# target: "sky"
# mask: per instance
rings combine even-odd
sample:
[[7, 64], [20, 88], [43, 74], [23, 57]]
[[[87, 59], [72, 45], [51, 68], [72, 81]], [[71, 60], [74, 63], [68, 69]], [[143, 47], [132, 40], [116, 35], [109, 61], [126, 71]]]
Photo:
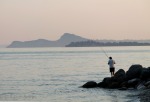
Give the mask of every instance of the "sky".
[[78, 35], [86, 38], [95, 39], [111, 39], [115, 40], [132, 39], [138, 40], [145, 39], [150, 39], [150, 0], [0, 0], [0, 45], [7, 45], [14, 41], [26, 41], [38, 39], [56, 40], [60, 38], [64, 33], [70, 33]]

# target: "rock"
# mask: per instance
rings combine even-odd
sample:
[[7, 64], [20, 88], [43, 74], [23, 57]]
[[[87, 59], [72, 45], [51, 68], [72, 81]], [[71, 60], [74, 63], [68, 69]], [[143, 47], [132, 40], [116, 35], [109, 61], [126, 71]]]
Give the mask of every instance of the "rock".
[[125, 80], [126, 76], [125, 78], [126, 74], [125, 76], [125, 71], [123, 69], [119, 69], [115, 74], [114, 77], [108, 77], [104, 78], [102, 82], [98, 83], [97, 87], [98, 85], [98, 87], [107, 88], [120, 88], [121, 83]]
[[126, 76], [125, 71], [123, 69], [119, 69], [115, 74], [114, 76], [114, 80], [120, 83], [121, 83], [125, 80]]
[[150, 78], [148, 78], [147, 81], [150, 81]]
[[[104, 78], [102, 82], [98, 83], [98, 85], [96, 86], [103, 88], [109, 88], [113, 89], [116, 88], [120, 88], [120, 84], [122, 77], [121, 76], [123, 75], [119, 73], [117, 74], [115, 75], [117, 76], [112, 77], [108, 77]], [[121, 78], [118, 77], [120, 76]], [[119, 81], [118, 82], [118, 80], [119, 80]]]
[[140, 77], [142, 80], [146, 80], [150, 78], [150, 72], [149, 68], [143, 68], [142, 72], [141, 73]]
[[146, 89], [146, 86], [143, 85], [143, 83], [140, 83], [137, 87], [138, 90], [141, 90]]
[[122, 87], [117, 90], [127, 90], [127, 87]]
[[104, 78], [102, 82], [98, 83], [97, 87], [98, 86], [99, 87], [106, 88], [110, 88], [110, 86], [114, 81], [114, 77], [108, 77]]
[[131, 84], [137, 81], [138, 80], [140, 79], [134, 78], [134, 79], [128, 80], [128, 84]]
[[128, 83], [128, 87], [134, 87], [135, 88], [140, 81], [140, 79], [136, 78], [129, 80]]
[[120, 87], [128, 87], [128, 83], [129, 82], [125, 81], [121, 83]]
[[142, 65], [132, 65], [126, 73], [126, 76], [127, 80], [133, 79], [136, 78], [140, 78], [141, 73], [142, 71], [142, 67], [143, 69]]
[[143, 85], [148, 86], [150, 85], [150, 81], [147, 82]]
[[81, 87], [86, 88], [92, 88], [97, 87], [97, 83], [93, 81], [90, 81], [86, 83]]
[[131, 87], [129, 88], [127, 89], [129, 90], [134, 90], [136, 89]]
[[148, 88], [149, 89], [150, 89], [150, 85], [146, 87]]
[[102, 80], [104, 81], [102, 81], [106, 88], [112, 83], [112, 78], [111, 77], [107, 77]]
[[133, 87], [137, 86], [137, 85], [141, 80], [137, 78], [133, 78], [135, 79], [128, 80], [128, 86]]
[[104, 82], [101, 82], [96, 85], [101, 88], [105, 88], [106, 86]]
[[121, 87], [119, 86], [121, 85], [117, 82], [114, 82], [110, 83], [109, 87], [107, 87], [113, 89]]

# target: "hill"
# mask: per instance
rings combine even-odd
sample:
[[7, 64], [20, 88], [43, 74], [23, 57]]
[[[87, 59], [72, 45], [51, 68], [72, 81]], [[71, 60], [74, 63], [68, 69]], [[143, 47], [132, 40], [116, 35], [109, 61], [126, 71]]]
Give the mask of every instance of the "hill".
[[150, 40], [92, 40], [81, 37], [74, 34], [66, 33], [64, 33], [58, 40], [54, 41], [43, 39], [34, 40], [30, 41], [26, 41], [22, 42], [23, 41], [14, 41], [8, 46], [6, 47], [9, 48], [26, 48], [43, 47], [87, 47], [104, 46], [150, 46]]
[[14, 41], [8, 46], [6, 47], [9, 48], [24, 48], [39, 47], [64, 47], [68, 44], [72, 42], [84, 41], [88, 40], [88, 39], [78, 36], [74, 34], [66, 33], [65, 33], [60, 37], [61, 38], [55, 41], [52, 41], [44, 39], [41, 39], [29, 41], [23, 41], [25, 42], [19, 41]]

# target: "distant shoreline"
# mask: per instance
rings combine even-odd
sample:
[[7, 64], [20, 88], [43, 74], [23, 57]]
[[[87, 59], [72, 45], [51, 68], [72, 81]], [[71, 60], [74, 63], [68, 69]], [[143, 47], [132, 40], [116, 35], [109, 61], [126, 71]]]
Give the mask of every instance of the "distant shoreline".
[[[131, 46], [136, 47], [136, 46], [133, 45], [129, 46], [123, 46], [119, 45], [121, 46], [78, 46], [64, 47], [14, 47], [15, 48], [19, 48], [17, 49], [22, 48], [79, 48], [84, 47], [82, 48], [87, 47], [87, 48], [90, 47], [88, 48], [93, 47], [133, 47]], [[0, 47], [1, 48], [6, 48], [11, 49], [12, 48], [13, 50], [13, 47], [10, 48], [8, 47]], [[150, 46], [150, 45], [141, 45], [144, 46]], [[140, 46], [137, 45], [138, 48]]]
[[98, 42], [89, 40], [87, 41], [76, 42], [72, 42], [69, 44], [65, 46], [68, 47], [104, 47], [109, 46], [107, 47], [112, 46], [150, 46], [150, 43], [146, 43], [132, 42], [109, 42], [103, 43], [105, 42]]

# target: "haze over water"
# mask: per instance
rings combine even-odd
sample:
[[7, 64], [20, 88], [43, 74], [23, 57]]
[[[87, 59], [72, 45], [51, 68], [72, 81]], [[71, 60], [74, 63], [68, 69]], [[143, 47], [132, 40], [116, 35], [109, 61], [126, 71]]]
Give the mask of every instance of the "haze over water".
[[[104, 77], [109, 77], [110, 75], [107, 63], [108, 59], [103, 52], [100, 47], [80, 47], [78, 48], [22, 48], [18, 49], [8, 48], [1, 48], [0, 51], [0, 101], [40, 101], [63, 102], [97, 102], [101, 101], [106, 102], [137, 102], [137, 97], [138, 91], [134, 90], [123, 91], [103, 89], [99, 88], [91, 89], [84, 89], [79, 87], [88, 81], [92, 80], [98, 82], [102, 81]], [[112, 56], [116, 62], [116, 71], [122, 67], [126, 72], [132, 64], [140, 64], [144, 67], [149, 67], [150, 57], [150, 47], [146, 46], [140, 46], [136, 47], [130, 46], [132, 47], [103, 47], [103, 48], [109, 56]]]

